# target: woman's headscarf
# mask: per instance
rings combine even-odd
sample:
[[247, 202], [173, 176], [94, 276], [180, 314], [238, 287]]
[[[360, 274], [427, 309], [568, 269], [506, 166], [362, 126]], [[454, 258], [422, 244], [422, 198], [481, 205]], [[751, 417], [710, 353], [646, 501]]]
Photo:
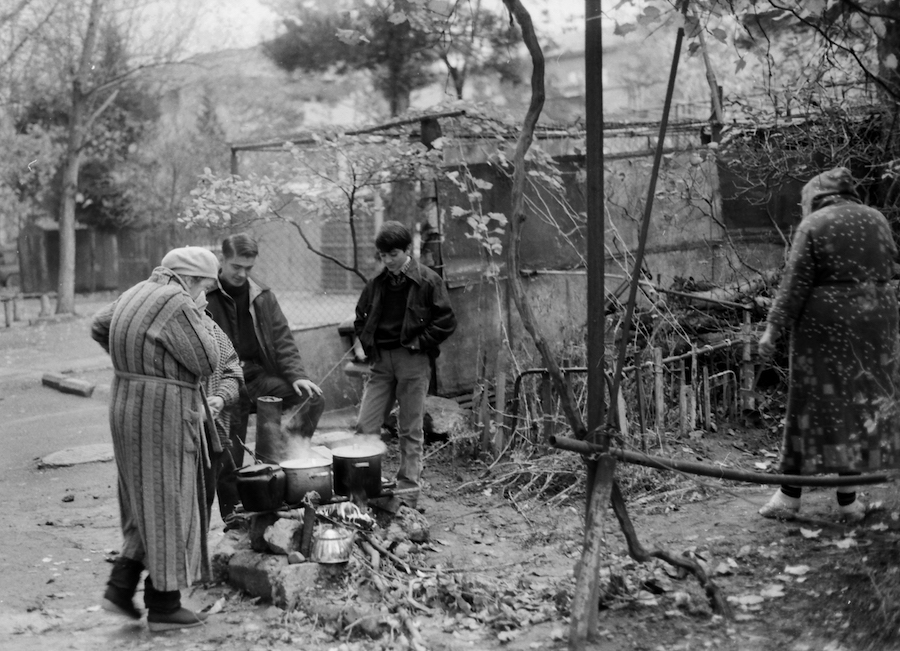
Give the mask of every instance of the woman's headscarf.
[[219, 264], [215, 254], [203, 247], [195, 246], [188, 246], [170, 250], [162, 259], [161, 266], [171, 270], [181, 276], [187, 276], [216, 279], [218, 275]]
[[817, 202], [826, 196], [835, 195], [848, 195], [854, 198], [859, 199], [855, 189], [857, 184], [849, 170], [844, 167], [838, 167], [828, 171], [821, 173], [808, 182], [802, 189], [801, 198], [802, 217], [805, 217], [818, 208]]

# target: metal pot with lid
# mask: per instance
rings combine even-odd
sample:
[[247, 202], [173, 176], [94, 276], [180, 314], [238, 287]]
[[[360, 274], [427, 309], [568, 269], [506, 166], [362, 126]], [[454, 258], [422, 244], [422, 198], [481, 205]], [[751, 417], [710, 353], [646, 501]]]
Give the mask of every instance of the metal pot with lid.
[[334, 471], [334, 491], [341, 495], [350, 496], [363, 493], [369, 498], [380, 497], [382, 484], [381, 476], [382, 457], [386, 450], [385, 444], [379, 441], [354, 443], [337, 447], [332, 450]]
[[307, 493], [314, 491], [318, 493], [321, 502], [329, 502], [333, 496], [333, 481], [332, 462], [326, 458], [314, 452], [310, 452], [307, 456], [283, 461], [280, 466], [286, 476], [286, 490], [285, 501], [291, 505], [299, 504]]

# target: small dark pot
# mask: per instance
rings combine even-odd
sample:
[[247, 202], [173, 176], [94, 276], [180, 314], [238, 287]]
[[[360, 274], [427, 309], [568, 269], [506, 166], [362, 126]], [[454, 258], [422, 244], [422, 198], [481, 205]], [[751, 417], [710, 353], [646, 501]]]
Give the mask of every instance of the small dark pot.
[[384, 451], [383, 445], [371, 444], [355, 444], [339, 447], [332, 450], [334, 474], [334, 489], [336, 493], [346, 496], [351, 496], [364, 493], [368, 498], [374, 498], [381, 495], [381, 464]]
[[281, 508], [284, 502], [286, 486], [286, 478], [284, 472], [279, 466], [270, 464], [257, 464], [236, 470], [238, 495], [245, 510], [251, 512], [260, 512], [273, 511]]
[[313, 491], [318, 492], [321, 502], [329, 502], [333, 496], [333, 489], [332, 464], [323, 459], [311, 458], [300, 458], [283, 461], [280, 465], [285, 474], [286, 480], [286, 492], [285, 499], [288, 504], [294, 506], [300, 504], [307, 493]]

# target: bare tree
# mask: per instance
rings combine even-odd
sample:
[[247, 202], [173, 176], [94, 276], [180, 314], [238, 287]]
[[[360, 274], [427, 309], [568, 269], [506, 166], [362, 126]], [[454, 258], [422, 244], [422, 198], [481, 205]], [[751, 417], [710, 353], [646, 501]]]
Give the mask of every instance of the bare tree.
[[121, 96], [126, 84], [132, 84], [143, 69], [178, 60], [184, 50], [184, 44], [205, 4], [199, 3], [188, 11], [175, 7], [162, 14], [158, 6], [136, 0], [21, 0], [14, 8], [0, 17], [0, 27], [9, 34], [0, 51], [0, 68], [4, 76], [2, 88], [7, 114], [23, 138], [32, 127], [27, 114], [35, 107], [42, 107], [44, 122], [52, 125], [54, 133], [62, 132], [63, 153], [58, 161], [39, 161], [57, 167], [57, 173], [45, 173], [58, 187], [44, 191], [59, 201], [44, 201], [45, 206], [55, 205], [59, 226], [59, 265], [57, 314], [74, 312], [75, 286], [75, 239], [80, 170], [86, 151], [107, 149], [117, 130], [106, 128], [104, 117]]

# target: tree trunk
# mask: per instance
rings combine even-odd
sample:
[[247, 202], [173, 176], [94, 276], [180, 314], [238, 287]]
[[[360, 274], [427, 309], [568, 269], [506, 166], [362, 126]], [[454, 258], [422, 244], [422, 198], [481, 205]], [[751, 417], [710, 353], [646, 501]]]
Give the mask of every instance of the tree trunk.
[[57, 314], [69, 314], [74, 312], [75, 285], [75, 207], [81, 152], [84, 142], [88, 95], [85, 91], [91, 69], [91, 63], [99, 29], [99, 20], [103, 5], [103, 0], [92, 0], [84, 43], [79, 65], [72, 83], [72, 100], [69, 118], [67, 145], [62, 176], [62, 187], [59, 220], [59, 266]]

